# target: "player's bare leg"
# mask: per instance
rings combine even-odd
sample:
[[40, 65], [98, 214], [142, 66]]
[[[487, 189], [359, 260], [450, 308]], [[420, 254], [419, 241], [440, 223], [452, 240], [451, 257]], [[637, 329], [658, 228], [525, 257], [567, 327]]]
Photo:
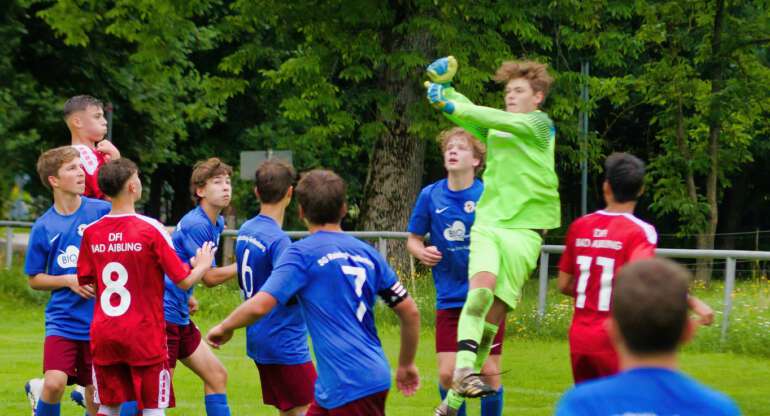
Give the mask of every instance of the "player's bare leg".
[[205, 342], [201, 342], [191, 356], [179, 360], [186, 366], [198, 375], [204, 381], [204, 389], [207, 416], [231, 415], [226, 399], [227, 371]]
[[57, 370], [49, 370], [44, 373], [43, 387], [37, 406], [37, 413], [44, 414], [59, 414], [60, 402], [65, 390], [67, 384], [68, 376], [65, 372]]
[[95, 387], [91, 384], [85, 387], [85, 402], [88, 415], [97, 415], [99, 407], [99, 404], [95, 403], [94, 400]]
[[227, 371], [205, 342], [201, 342], [193, 353], [189, 357], [179, 360], [186, 366], [198, 375], [204, 382], [204, 390], [205, 394], [223, 394], [226, 392], [227, 376]]

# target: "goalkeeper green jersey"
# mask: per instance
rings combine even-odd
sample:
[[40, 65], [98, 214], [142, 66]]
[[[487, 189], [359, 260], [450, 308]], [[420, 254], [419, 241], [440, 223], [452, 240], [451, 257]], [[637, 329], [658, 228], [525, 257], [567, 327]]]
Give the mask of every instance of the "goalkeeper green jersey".
[[476, 105], [451, 87], [444, 90], [446, 98], [455, 104], [455, 110], [448, 118], [487, 144], [486, 170], [483, 175], [484, 191], [477, 205], [475, 223], [505, 228], [551, 229], [560, 227], [560, 201], [558, 191], [558, 179], [554, 168], [555, 138], [555, 129], [552, 121], [545, 112], [538, 111], [527, 113], [513, 113]]

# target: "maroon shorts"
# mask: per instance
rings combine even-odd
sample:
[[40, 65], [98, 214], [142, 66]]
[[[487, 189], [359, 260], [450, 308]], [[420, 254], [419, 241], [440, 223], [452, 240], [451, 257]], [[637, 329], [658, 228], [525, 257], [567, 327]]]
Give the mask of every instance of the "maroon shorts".
[[333, 409], [327, 409], [320, 407], [314, 400], [305, 416], [385, 416], [385, 404], [388, 393], [388, 390], [380, 392], [367, 396]]
[[191, 320], [188, 325], [178, 325], [166, 322], [166, 330], [168, 354], [168, 364], [170, 368], [175, 368], [177, 360], [185, 359], [194, 353], [201, 341], [201, 334], [197, 327]]
[[294, 365], [264, 364], [256, 363], [260, 376], [264, 404], [271, 405], [282, 411], [287, 411], [296, 407], [306, 406], [313, 401], [314, 387], [317, 375], [312, 362]]
[[613, 350], [609, 350], [604, 352], [586, 353], [571, 353], [570, 355], [574, 381], [577, 384], [582, 382], [615, 374], [619, 371], [619, 365], [617, 353]]
[[68, 339], [60, 336], [53, 335], [45, 337], [44, 348], [43, 371], [56, 370], [64, 372], [68, 375], [67, 385], [76, 384], [86, 386], [92, 384], [92, 361], [89, 341], [81, 341]]
[[131, 366], [127, 364], [118, 364], [106, 366], [94, 365], [94, 384], [96, 388], [95, 401], [106, 406], [115, 406], [127, 401], [136, 401], [139, 410], [145, 409], [160, 409], [174, 407], [175, 403], [170, 372], [166, 360], [156, 364], [147, 366]]
[[[462, 308], [454, 308], [450, 309], [436, 310], [436, 352], [457, 352], [457, 334], [459, 319]], [[493, 341], [493, 346], [490, 353], [492, 355], [500, 355], [502, 352], [502, 348], [505, 330], [505, 323], [499, 326], [497, 334]]]

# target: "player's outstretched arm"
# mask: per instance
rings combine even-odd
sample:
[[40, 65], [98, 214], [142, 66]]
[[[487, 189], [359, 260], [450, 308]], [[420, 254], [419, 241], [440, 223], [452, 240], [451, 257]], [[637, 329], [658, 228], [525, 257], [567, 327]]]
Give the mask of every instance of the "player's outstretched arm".
[[194, 266], [189, 275], [183, 280], [177, 283], [177, 286], [182, 289], [186, 290], [198, 283], [210, 269], [213, 261], [216, 250], [213, 242], [205, 242], [202, 247], [197, 250], [196, 254], [197, 255], [190, 260], [192, 265]]
[[407, 240], [407, 249], [411, 255], [421, 262], [423, 264], [429, 267], [433, 267], [441, 261], [442, 257], [442, 253], [434, 246], [425, 246], [424, 237], [416, 234], [410, 233]]
[[714, 312], [712, 308], [707, 304], [698, 298], [693, 296], [688, 296], [688, 306], [698, 317], [696, 321], [698, 324], [705, 325], [711, 325], [714, 320]]
[[236, 262], [227, 266], [217, 267], [212, 268], [203, 276], [202, 280], [205, 286], [209, 287], [213, 287], [221, 284], [226, 282], [236, 276], [237, 272], [237, 267]]
[[401, 334], [401, 343], [399, 357], [399, 364], [396, 375], [396, 382], [398, 390], [402, 392], [405, 396], [412, 396], [420, 386], [419, 372], [414, 362], [417, 350], [420, 328], [420, 316], [416, 304], [411, 296], [409, 296], [392, 308], [400, 320]]
[[92, 284], [80, 286], [77, 275], [76, 274], [56, 275], [51, 275], [43, 273], [38, 273], [28, 279], [29, 286], [33, 289], [50, 291], [64, 288], [68, 288], [80, 296], [86, 299], [93, 298], [95, 295], [94, 289]]
[[276, 298], [264, 291], [260, 291], [254, 296], [243, 303], [239, 306], [224, 320], [209, 331], [206, 337], [206, 341], [211, 347], [218, 348], [229, 341], [232, 337], [234, 330], [250, 325], [258, 320], [268, 313], [276, 306], [277, 302]]
[[447, 87], [441, 84], [426, 81], [423, 85], [427, 88], [426, 95], [429, 102], [433, 107], [442, 111], [445, 117], [462, 128], [469, 132], [482, 142], [486, 142], [488, 131], [487, 127], [474, 122], [457, 116], [455, 109], [457, 105], [466, 106], [473, 106], [469, 99], [457, 92], [452, 87]]
[[560, 292], [566, 295], [574, 297], [575, 295], [574, 276], [568, 273], [562, 272], [564, 271], [559, 271], [557, 282], [557, 286]]

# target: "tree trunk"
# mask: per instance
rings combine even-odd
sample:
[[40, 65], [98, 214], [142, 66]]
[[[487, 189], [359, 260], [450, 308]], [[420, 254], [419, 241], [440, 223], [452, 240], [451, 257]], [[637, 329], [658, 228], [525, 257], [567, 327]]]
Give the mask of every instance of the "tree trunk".
[[[724, 239], [724, 243], [716, 246], [720, 249], [731, 250], [736, 249], [747, 250], [751, 250], [755, 249], [753, 235], [751, 239], [751, 244], [747, 244], [747, 240], [744, 239], [745, 235], [740, 235], [740, 240], [737, 234], [733, 234], [739, 231], [745, 214], [744, 209], [747, 200], [749, 173], [743, 170], [738, 177], [733, 179], [731, 188], [726, 189], [723, 201], [722, 220], [722, 231], [728, 233]], [[739, 240], [741, 244], [736, 244]]]
[[[703, 233], [699, 234], [697, 240], [699, 249], [713, 249], [718, 220], [718, 181], [717, 183], [719, 160], [719, 139], [721, 134], [722, 110], [718, 97], [724, 87], [724, 58], [721, 48], [721, 39], [724, 23], [724, 0], [717, 0], [712, 38], [711, 65], [711, 101], [709, 109], [709, 145], [710, 167], [706, 185], [706, 195], [709, 208], [709, 216], [707, 226]], [[696, 279], [709, 282], [711, 277], [713, 261], [709, 259], [698, 263], [696, 271]]]
[[[380, 80], [384, 92], [393, 98], [394, 118], [382, 120], [387, 130], [376, 142], [373, 147], [364, 190], [364, 198], [360, 223], [363, 230], [386, 231], [405, 231], [412, 206], [421, 186], [426, 140], [409, 133], [410, 115], [414, 106], [422, 104], [423, 98], [416, 82], [409, 81], [419, 79], [420, 73], [410, 74], [405, 80], [397, 71], [388, 69]], [[428, 51], [429, 36], [419, 33], [392, 39], [390, 51]], [[405, 241], [390, 240], [387, 244], [389, 262], [395, 270], [407, 273], [410, 269], [409, 255], [406, 250]]]

